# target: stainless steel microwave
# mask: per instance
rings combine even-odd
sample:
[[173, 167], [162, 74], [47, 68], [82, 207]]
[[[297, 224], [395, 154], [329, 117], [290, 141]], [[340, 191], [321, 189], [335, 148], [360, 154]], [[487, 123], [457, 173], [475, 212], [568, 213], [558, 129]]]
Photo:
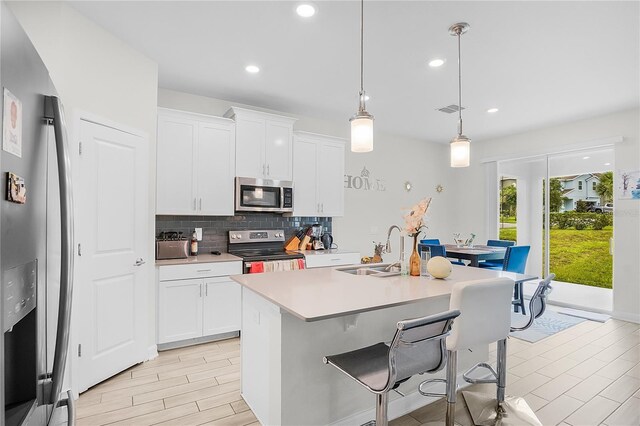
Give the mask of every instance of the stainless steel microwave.
[[235, 202], [235, 211], [272, 212], [282, 213], [293, 212], [293, 182], [254, 178], [236, 177]]

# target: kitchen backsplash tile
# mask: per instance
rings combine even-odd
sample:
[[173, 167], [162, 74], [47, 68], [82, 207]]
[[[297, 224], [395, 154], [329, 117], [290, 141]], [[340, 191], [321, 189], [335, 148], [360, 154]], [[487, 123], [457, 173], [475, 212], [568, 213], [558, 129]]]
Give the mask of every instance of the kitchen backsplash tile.
[[228, 231], [232, 230], [255, 229], [284, 229], [286, 238], [290, 237], [297, 230], [315, 224], [321, 224], [327, 232], [331, 232], [332, 222], [331, 217], [284, 217], [280, 214], [270, 213], [247, 213], [234, 216], [188, 216], [156, 215], [156, 235], [163, 231], [172, 231], [183, 232], [184, 236], [190, 238], [195, 228], [203, 228], [203, 237], [199, 244], [199, 251], [204, 254], [214, 250], [227, 252]]

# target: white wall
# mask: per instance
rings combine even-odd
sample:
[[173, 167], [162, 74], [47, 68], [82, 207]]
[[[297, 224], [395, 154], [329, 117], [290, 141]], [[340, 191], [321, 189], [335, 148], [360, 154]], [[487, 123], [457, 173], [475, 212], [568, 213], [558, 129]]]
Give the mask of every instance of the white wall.
[[[454, 196], [449, 180], [450, 170], [448, 163], [448, 146], [375, 132], [374, 152], [362, 154], [351, 153], [347, 145], [346, 163], [346, 175], [360, 176], [364, 166], [375, 177], [383, 180], [386, 191], [370, 191], [345, 189], [345, 216], [333, 219], [333, 237], [340, 248], [359, 250], [363, 255], [373, 255], [373, 241], [385, 243], [388, 226], [395, 224], [402, 226], [403, 208], [409, 208], [425, 196], [433, 196], [433, 203], [428, 215], [429, 227], [428, 235], [450, 240], [454, 224], [450, 207]], [[295, 129], [345, 138], [349, 139], [349, 124], [347, 115], [342, 122], [332, 122], [283, 112], [268, 110], [251, 106], [169, 90], [160, 88], [158, 92], [158, 105], [162, 107], [221, 116], [233, 105], [296, 117]], [[398, 260], [398, 236], [395, 230], [392, 239], [393, 252], [386, 260]], [[413, 183], [413, 189], [408, 193], [403, 189], [405, 180]], [[436, 184], [442, 184], [446, 189], [440, 194], [435, 193]]]
[[[616, 172], [622, 169], [640, 170], [640, 111], [635, 109], [536, 130], [520, 134], [473, 143], [472, 163], [470, 167], [458, 172], [457, 186], [454, 190], [458, 196], [452, 209], [466, 212], [457, 220], [465, 226], [463, 232], [477, 232], [480, 241], [497, 236], [486, 233], [487, 210], [487, 201], [484, 191], [478, 190], [477, 182], [483, 182], [487, 164], [482, 164], [482, 160], [493, 159], [521, 158], [528, 155], [556, 152], [566, 149], [586, 148], [619, 136], [624, 138], [622, 142], [615, 143], [615, 162]], [[640, 322], [640, 201], [618, 200], [617, 191], [614, 200], [616, 208], [614, 219], [614, 244], [615, 248], [613, 285], [614, 299], [614, 314], [620, 318]]]
[[[72, 147], [77, 143], [77, 132], [75, 118], [80, 110], [146, 133], [149, 141], [149, 161], [151, 172], [149, 186], [149, 240], [145, 259], [154, 259], [153, 227], [155, 207], [155, 145], [157, 102], [157, 84], [158, 68], [156, 63], [130, 47], [64, 3], [63, 2], [8, 2], [9, 6], [29, 36], [48, 69], [65, 108]], [[150, 312], [155, 313], [155, 283], [150, 279], [148, 291], [148, 301]], [[155, 321], [153, 316], [148, 324], [150, 345], [155, 344]], [[83, 201], [76, 198], [76, 206]], [[77, 241], [82, 235], [75, 234]], [[153, 277], [153, 269], [148, 276]]]

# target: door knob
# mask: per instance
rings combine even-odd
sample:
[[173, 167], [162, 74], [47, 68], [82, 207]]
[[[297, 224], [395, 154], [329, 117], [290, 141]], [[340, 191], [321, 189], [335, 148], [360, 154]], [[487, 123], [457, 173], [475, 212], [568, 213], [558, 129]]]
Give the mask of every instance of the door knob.
[[144, 258], [138, 258], [135, 263], [134, 266], [140, 266], [146, 263], [147, 262], [142, 259]]

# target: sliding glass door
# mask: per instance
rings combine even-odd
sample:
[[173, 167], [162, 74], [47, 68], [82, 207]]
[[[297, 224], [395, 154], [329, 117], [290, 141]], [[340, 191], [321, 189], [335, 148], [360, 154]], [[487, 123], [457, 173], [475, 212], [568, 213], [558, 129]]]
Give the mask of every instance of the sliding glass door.
[[596, 287], [612, 288], [612, 258], [610, 243], [613, 233], [613, 147], [605, 147], [502, 161], [498, 163], [499, 197], [499, 239], [516, 240], [518, 245], [531, 245], [527, 269], [529, 273], [545, 277], [551, 272], [556, 273], [556, 281]]

